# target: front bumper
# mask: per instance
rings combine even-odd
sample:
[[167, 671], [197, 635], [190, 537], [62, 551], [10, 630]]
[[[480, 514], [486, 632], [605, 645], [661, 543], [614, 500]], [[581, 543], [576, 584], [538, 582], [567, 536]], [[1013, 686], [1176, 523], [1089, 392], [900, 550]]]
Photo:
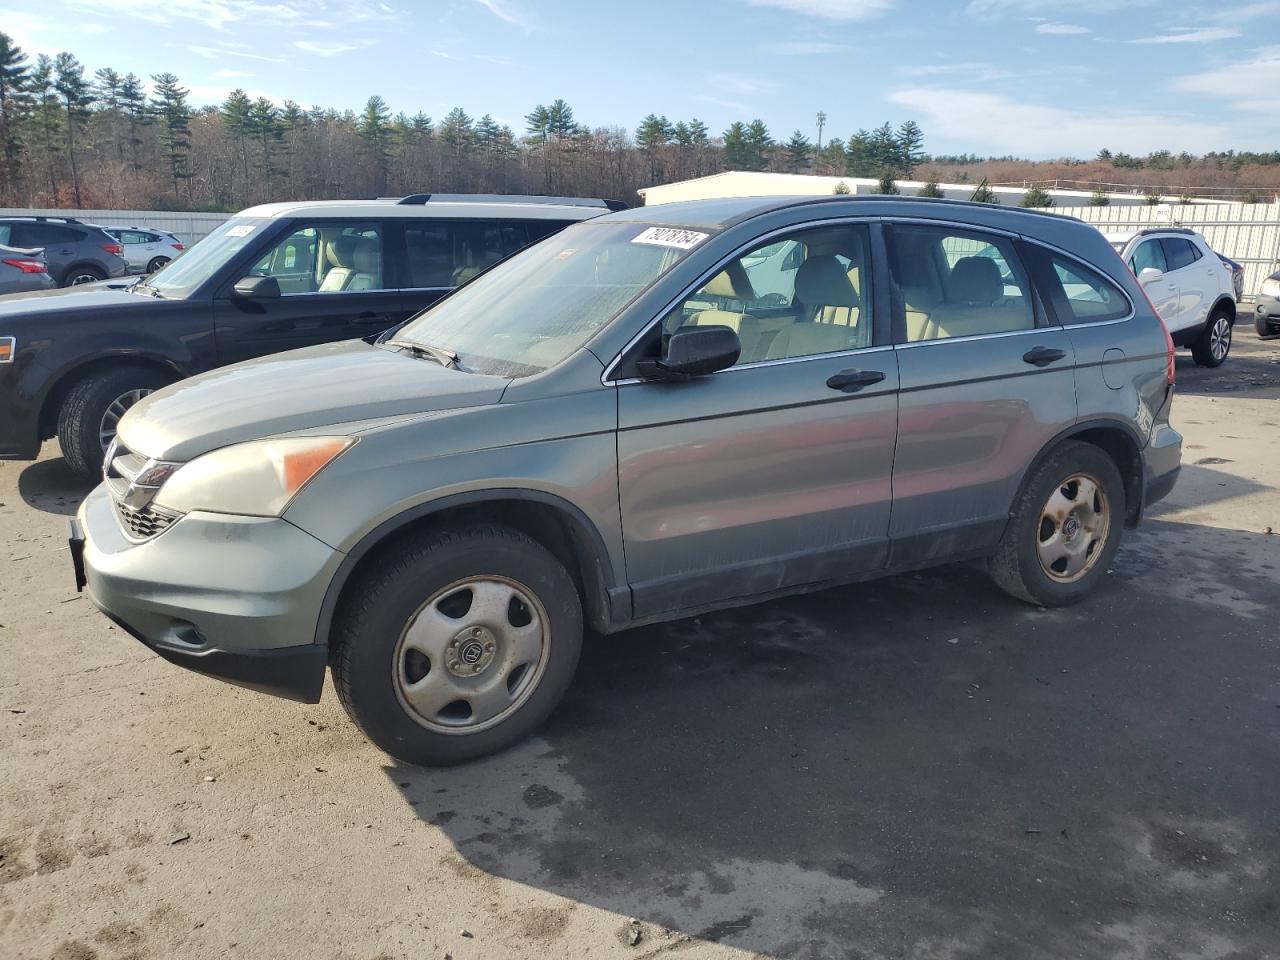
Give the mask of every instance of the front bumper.
[[1265, 318], [1270, 322], [1280, 323], [1280, 299], [1259, 293], [1255, 300], [1254, 308], [1257, 315]]
[[244, 687], [305, 702], [320, 700], [328, 649], [313, 642], [323, 597], [343, 555], [284, 520], [205, 513], [189, 513], [153, 539], [138, 544], [125, 537], [106, 486], [99, 486], [84, 500], [73, 526], [72, 554], [80, 554], [87, 593], [96, 606], [129, 633], [168, 661]]

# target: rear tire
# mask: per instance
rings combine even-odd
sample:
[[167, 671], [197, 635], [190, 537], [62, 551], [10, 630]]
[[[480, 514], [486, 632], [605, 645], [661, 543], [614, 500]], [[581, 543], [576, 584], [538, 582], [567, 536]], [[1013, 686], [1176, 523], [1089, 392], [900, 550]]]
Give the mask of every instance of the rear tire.
[[1197, 365], [1209, 368], [1215, 368], [1221, 365], [1229, 354], [1232, 338], [1234, 318], [1228, 315], [1227, 311], [1219, 310], [1211, 314], [1201, 335], [1192, 345], [1193, 358]]
[[159, 371], [133, 366], [89, 374], [73, 386], [63, 401], [58, 417], [57, 434], [63, 455], [69, 467], [76, 473], [88, 479], [100, 479], [105, 454], [104, 431], [110, 428], [108, 443], [114, 438], [114, 427], [120, 416], [140, 398], [168, 383], [170, 379]]
[[67, 287], [100, 281], [106, 278], [105, 274], [96, 268], [88, 267], [75, 267], [67, 272], [62, 283], [62, 287]]
[[153, 258], [148, 264], [146, 271], [149, 274], [154, 273], [162, 267], [169, 263], [171, 258], [161, 256]]
[[1258, 314], [1255, 318], [1255, 327], [1257, 334], [1260, 338], [1267, 338], [1275, 335], [1275, 331], [1272, 328], [1266, 316], [1262, 314]]
[[493, 523], [435, 530], [379, 559], [349, 587], [335, 621], [330, 657], [334, 686], [348, 715], [374, 744], [398, 760], [421, 765], [452, 765], [496, 752], [526, 737], [545, 720], [563, 697], [577, 668], [583, 634], [581, 601], [572, 577], [550, 552], [523, 533]]
[[1119, 547], [1126, 510], [1123, 479], [1110, 455], [1092, 444], [1069, 440], [1036, 467], [1014, 505], [1011, 519], [995, 552], [988, 559], [988, 571], [997, 585], [1011, 596], [1039, 606], [1056, 607], [1074, 604], [1089, 594], [1104, 575]]

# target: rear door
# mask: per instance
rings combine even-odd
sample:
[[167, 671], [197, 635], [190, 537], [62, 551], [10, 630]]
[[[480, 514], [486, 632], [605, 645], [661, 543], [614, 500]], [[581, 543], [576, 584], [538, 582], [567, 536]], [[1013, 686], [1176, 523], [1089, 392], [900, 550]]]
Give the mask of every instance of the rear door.
[[[630, 379], [625, 361], [618, 388], [619, 491], [627, 571], [637, 617], [690, 609], [806, 584], [848, 579], [886, 564], [898, 378], [887, 322], [888, 292], [869, 283], [872, 233], [866, 225], [842, 224], [797, 230], [747, 248], [671, 310], [635, 351], [659, 354], [661, 337], [683, 326], [726, 325], [738, 330], [744, 351], [735, 367], [679, 384]], [[760, 320], [776, 318], [777, 300], [752, 289], [748, 271], [780, 243], [801, 267], [786, 306], [794, 310], [786, 337]], [[864, 280], [855, 288], [850, 273]]]
[[[896, 567], [988, 552], [1002, 534], [1021, 475], [1041, 448], [1076, 417], [1072, 343], [1061, 326], [1050, 322], [1032, 287], [1014, 237], [960, 226], [897, 222], [891, 226], [892, 269], [897, 291], [896, 353], [901, 383], [897, 450], [893, 468], [892, 559]], [[912, 293], [912, 322], [908, 324], [901, 291]]]
[[41, 222], [19, 221], [12, 224], [11, 245], [28, 248], [42, 248], [49, 274], [61, 285], [68, 269], [75, 262], [82, 259], [79, 245], [84, 238], [80, 232], [62, 225]]
[[[386, 225], [379, 221], [295, 222], [258, 251], [249, 264], [226, 282], [213, 303], [220, 363], [230, 363], [294, 348], [373, 335], [405, 320], [417, 309], [416, 301], [388, 284]], [[232, 295], [233, 282], [248, 275], [272, 276], [280, 283], [280, 298], [247, 300]]]

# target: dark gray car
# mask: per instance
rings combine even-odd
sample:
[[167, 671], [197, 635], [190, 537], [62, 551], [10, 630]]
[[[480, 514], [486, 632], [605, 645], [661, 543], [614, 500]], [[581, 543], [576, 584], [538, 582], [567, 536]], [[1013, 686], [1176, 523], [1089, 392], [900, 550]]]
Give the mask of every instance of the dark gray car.
[[120, 242], [100, 227], [66, 217], [33, 216], [29, 217], [0, 217], [0, 244], [32, 248], [43, 248], [48, 271], [58, 286], [64, 287], [124, 276], [129, 272]]
[[379, 747], [411, 763], [452, 763], [485, 754], [524, 736], [548, 715], [570, 684], [587, 624], [600, 633], [960, 559], [984, 559], [998, 587], [1025, 601], [1050, 607], [1078, 602], [1101, 581], [1127, 527], [1175, 484], [1182, 438], [1168, 423], [1174, 377], [1172, 341], [1133, 277], [1095, 229], [1073, 219], [950, 200], [834, 197], [707, 200], [620, 212], [572, 227], [492, 268], [382, 341], [325, 345], [226, 368], [152, 393], [123, 417], [104, 483], [85, 499], [72, 530], [72, 553], [95, 604], [164, 658], [236, 683], [314, 703], [328, 665], [346, 710]]
[[37, 248], [18, 248], [0, 245], [0, 295], [23, 292], [39, 291], [52, 288], [56, 285], [48, 273], [43, 257], [43, 251]]

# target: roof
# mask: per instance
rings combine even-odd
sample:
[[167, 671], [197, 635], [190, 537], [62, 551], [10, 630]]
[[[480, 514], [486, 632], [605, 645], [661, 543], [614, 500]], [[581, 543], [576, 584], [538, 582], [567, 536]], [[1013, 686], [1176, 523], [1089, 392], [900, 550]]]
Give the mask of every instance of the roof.
[[606, 211], [603, 207], [521, 201], [446, 201], [421, 204], [401, 204], [395, 199], [278, 202], [251, 207], [236, 213], [237, 217], [271, 218], [309, 216], [331, 218], [362, 217], [426, 219], [544, 219], [577, 221], [592, 218]]
[[1173, 234], [1196, 235], [1196, 231], [1188, 228], [1171, 225], [1165, 226], [1152, 226], [1139, 229], [1107, 230], [1103, 228], [1106, 224], [1096, 225], [1101, 233], [1111, 242], [1127, 242], [1138, 236], [1158, 234]]
[[617, 212], [601, 217], [601, 221], [627, 221], [707, 229], [720, 229], [769, 212], [796, 207], [867, 205], [868, 209], [858, 213], [891, 213], [896, 216], [915, 215], [941, 216], [941, 210], [949, 208], [956, 211], [982, 212], [981, 221], [996, 221], [1035, 218], [1036, 222], [1047, 220], [1059, 223], [1081, 223], [1074, 218], [1033, 210], [969, 201], [890, 195], [838, 195], [824, 196], [803, 195], [729, 198], [681, 201]]

